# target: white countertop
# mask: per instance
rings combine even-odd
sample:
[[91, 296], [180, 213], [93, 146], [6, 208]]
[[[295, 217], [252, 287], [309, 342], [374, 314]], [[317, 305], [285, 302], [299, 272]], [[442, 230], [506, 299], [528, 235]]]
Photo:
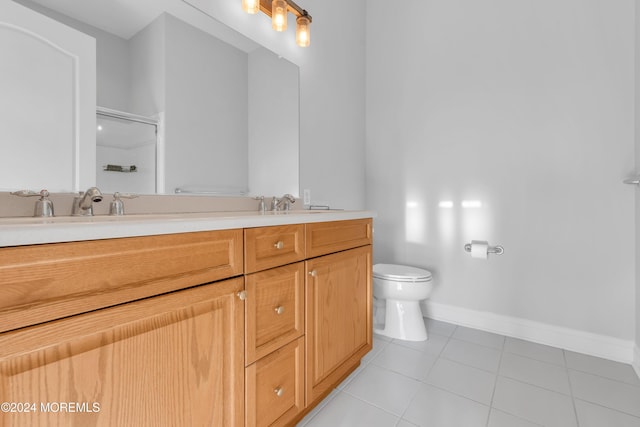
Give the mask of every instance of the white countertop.
[[251, 211], [233, 212], [217, 212], [170, 214], [137, 214], [121, 216], [68, 217], [39, 218], [27, 217], [0, 218], [0, 247], [115, 238], [216, 230], [331, 221], [370, 218], [377, 216], [371, 211], [355, 211], [295, 210], [287, 212], [267, 212], [263, 214]]

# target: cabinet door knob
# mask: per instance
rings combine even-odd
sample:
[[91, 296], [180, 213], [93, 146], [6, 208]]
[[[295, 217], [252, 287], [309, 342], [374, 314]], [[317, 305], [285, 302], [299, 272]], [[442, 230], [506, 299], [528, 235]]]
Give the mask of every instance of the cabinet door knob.
[[274, 244], [274, 248], [277, 249], [283, 249], [284, 247], [284, 242], [280, 241], [278, 241], [278, 242]]
[[317, 275], [317, 271], [315, 270], [310, 270], [308, 274], [313, 277], [316, 277]]
[[275, 310], [274, 308], [275, 313], [279, 315], [283, 313], [284, 311], [284, 307], [282, 306], [277, 306], [279, 307], [275, 307]]
[[284, 393], [284, 389], [282, 387], [278, 387], [274, 389], [274, 393], [278, 396], [276, 397], [282, 397]]
[[245, 290], [244, 290], [237, 293], [238, 298], [243, 301], [247, 299], [246, 298], [247, 294]]

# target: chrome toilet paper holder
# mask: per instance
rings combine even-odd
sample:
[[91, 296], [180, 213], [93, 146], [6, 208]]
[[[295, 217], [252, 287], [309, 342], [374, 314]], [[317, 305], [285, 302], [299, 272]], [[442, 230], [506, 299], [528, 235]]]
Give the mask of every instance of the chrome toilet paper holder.
[[[499, 255], [502, 255], [504, 252], [504, 248], [500, 245], [496, 245], [498, 246], [489, 246], [487, 250], [487, 254], [488, 253]], [[472, 247], [471, 243], [468, 243], [464, 245], [464, 250], [469, 253], [471, 253]]]

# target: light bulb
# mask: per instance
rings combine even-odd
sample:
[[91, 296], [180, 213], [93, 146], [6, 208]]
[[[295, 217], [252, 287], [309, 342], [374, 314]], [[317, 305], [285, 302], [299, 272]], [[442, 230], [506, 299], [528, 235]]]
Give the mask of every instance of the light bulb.
[[272, 0], [272, 28], [276, 31], [282, 32], [286, 30], [287, 26], [287, 2], [284, 0]]
[[297, 45], [301, 47], [305, 47], [309, 46], [310, 42], [310, 18], [306, 15], [300, 15], [296, 20], [296, 41]]
[[246, 12], [250, 14], [255, 14], [259, 12], [260, 2], [259, 0], [242, 0], [242, 9]]

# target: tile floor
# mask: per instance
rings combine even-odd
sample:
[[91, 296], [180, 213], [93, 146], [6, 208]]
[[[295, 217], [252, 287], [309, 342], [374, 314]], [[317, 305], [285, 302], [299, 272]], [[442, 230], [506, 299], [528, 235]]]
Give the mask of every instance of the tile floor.
[[406, 342], [375, 335], [373, 349], [364, 359], [360, 367], [299, 423], [297, 427], [415, 427], [527, 427], [531, 426], [568, 427], [640, 427], [640, 381], [631, 366], [542, 345], [432, 320], [425, 319], [430, 340], [423, 342]]

